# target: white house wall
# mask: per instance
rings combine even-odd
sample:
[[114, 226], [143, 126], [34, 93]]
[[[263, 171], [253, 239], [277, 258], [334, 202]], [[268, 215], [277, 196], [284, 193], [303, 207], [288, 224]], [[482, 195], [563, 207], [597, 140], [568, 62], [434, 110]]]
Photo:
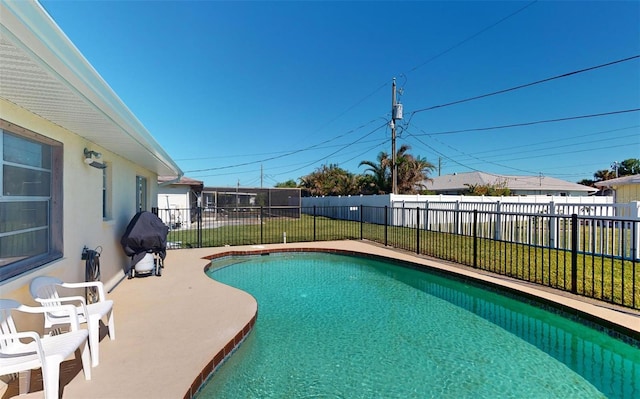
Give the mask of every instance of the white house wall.
[[[38, 269], [22, 274], [0, 285], [3, 298], [12, 298], [24, 303], [33, 303], [28, 291], [28, 284], [35, 276], [50, 275], [58, 277], [65, 281], [85, 281], [85, 263], [81, 258], [83, 246], [92, 249], [101, 248], [100, 264], [101, 268], [101, 278], [107, 289], [114, 287], [124, 276], [123, 269], [127, 266], [129, 259], [125, 256], [119, 241], [129, 222], [136, 212], [136, 176], [144, 176], [147, 180], [147, 209], [157, 205], [157, 175], [98, 146], [7, 101], [0, 99], [0, 117], [11, 123], [63, 143], [63, 257]], [[102, 170], [85, 165], [83, 152], [85, 147], [103, 154], [101, 160], [106, 163], [111, 177], [111, 189], [109, 200], [111, 208], [110, 218], [102, 220]]]
[[162, 219], [163, 222], [172, 228], [178, 228], [183, 227], [188, 228], [190, 225], [190, 186], [180, 185], [182, 186], [169, 186], [161, 188], [157, 196], [159, 212], [158, 216]]

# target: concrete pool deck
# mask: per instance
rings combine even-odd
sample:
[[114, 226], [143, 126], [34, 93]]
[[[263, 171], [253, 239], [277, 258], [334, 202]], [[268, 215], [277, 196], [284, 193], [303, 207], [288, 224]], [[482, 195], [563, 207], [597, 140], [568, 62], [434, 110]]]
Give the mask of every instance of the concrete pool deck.
[[[381, 256], [415, 263], [479, 279], [561, 304], [566, 308], [576, 310], [613, 323], [633, 332], [636, 338], [640, 337], [640, 312], [623, 309], [503, 277], [481, 273], [472, 269], [361, 241], [323, 242], [172, 250], [168, 251], [162, 277], [125, 279], [107, 295], [115, 304], [116, 341], [103, 336], [100, 345], [100, 365], [92, 370], [92, 380], [85, 381], [78, 361], [63, 362], [61, 392], [64, 399], [173, 398], [190, 398], [202, 381], [211, 371], [250, 331], [258, 311], [258, 305], [251, 295], [209, 279], [203, 271], [209, 262], [208, 257], [231, 252], [248, 252], [283, 249], [290, 251], [313, 248], [324, 251], [346, 251]], [[37, 373], [34, 373], [31, 393], [20, 398], [39, 398], [44, 396]], [[16, 383], [11, 383], [7, 395], [14, 391]]]

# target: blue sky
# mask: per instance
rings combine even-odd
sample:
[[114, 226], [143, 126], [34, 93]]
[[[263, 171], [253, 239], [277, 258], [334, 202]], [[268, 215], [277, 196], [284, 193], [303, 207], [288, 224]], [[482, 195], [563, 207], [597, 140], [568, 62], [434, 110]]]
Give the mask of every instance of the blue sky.
[[476, 171], [503, 174], [552, 176], [573, 182], [592, 177], [593, 173], [628, 158], [640, 158], [640, 115], [638, 111], [499, 129], [475, 130], [493, 127], [640, 109], [640, 58], [456, 105], [439, 106], [640, 55], [640, 1], [501, 1], [323, 2], [113, 1], [41, 1], [44, 7], [86, 58], [189, 177], [205, 181], [206, 186], [267, 186], [304, 176], [324, 164], [335, 164], [354, 173], [364, 173], [361, 160], [375, 160], [380, 151], [391, 152], [390, 110], [392, 77], [396, 79], [405, 118], [398, 123], [397, 145], [409, 144], [412, 152], [441, 167], [433, 175]]

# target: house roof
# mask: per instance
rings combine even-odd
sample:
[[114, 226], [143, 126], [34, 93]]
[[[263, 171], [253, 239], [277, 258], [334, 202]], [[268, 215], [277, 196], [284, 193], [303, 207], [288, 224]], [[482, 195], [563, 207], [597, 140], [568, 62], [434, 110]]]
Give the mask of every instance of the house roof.
[[426, 189], [436, 191], [459, 191], [468, 189], [470, 185], [498, 185], [503, 184], [512, 191], [516, 190], [521, 191], [537, 191], [596, 192], [594, 188], [578, 184], [547, 176], [524, 176], [502, 175], [491, 174], [482, 172], [468, 172], [434, 177], [433, 176], [432, 181], [426, 181]]
[[182, 172], [178, 166], [89, 63], [39, 3], [34, 1], [14, 1], [0, 0], [0, 76], [2, 80], [0, 87], [0, 98], [17, 105], [98, 145], [109, 151], [159, 174], [181, 176]]
[[201, 189], [203, 186], [203, 181], [197, 180], [183, 176], [178, 180], [173, 176], [158, 176], [158, 183], [161, 184], [165, 183], [173, 185], [180, 185], [199, 186]]
[[608, 180], [601, 181], [594, 183], [595, 186], [600, 187], [615, 187], [619, 186], [626, 185], [640, 184], [640, 173], [635, 175], [630, 175]]

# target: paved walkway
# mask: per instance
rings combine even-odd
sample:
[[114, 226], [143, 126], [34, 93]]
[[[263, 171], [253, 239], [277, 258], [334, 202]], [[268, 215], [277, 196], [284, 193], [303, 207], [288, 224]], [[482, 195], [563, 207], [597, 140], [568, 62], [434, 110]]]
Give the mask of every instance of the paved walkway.
[[[168, 250], [163, 276], [125, 279], [108, 295], [115, 303], [116, 341], [104, 336], [100, 345], [100, 365], [92, 370], [92, 381], [85, 381], [77, 361], [68, 361], [63, 364], [62, 399], [178, 398], [189, 397], [199, 384], [203, 374], [207, 375], [212, 367], [212, 360], [216, 364], [222, 360], [221, 353], [229, 352], [242, 336], [248, 333], [257, 312], [257, 304], [253, 297], [243, 292], [216, 282], [206, 276], [203, 271], [209, 262], [205, 257], [231, 251], [252, 251], [276, 248], [296, 249], [305, 248], [335, 249], [375, 254], [418, 263], [475, 277], [544, 298], [621, 325], [640, 334], [640, 315], [636, 312], [616, 310], [602, 304], [589, 303], [575, 297], [497, 276], [479, 274], [469, 269], [419, 257], [403, 252], [360, 241], [340, 241], [336, 242], [304, 243], [258, 246]], [[43, 397], [41, 385], [36, 379], [32, 385], [33, 392], [20, 398]], [[11, 393], [17, 384], [12, 384], [7, 393]]]

